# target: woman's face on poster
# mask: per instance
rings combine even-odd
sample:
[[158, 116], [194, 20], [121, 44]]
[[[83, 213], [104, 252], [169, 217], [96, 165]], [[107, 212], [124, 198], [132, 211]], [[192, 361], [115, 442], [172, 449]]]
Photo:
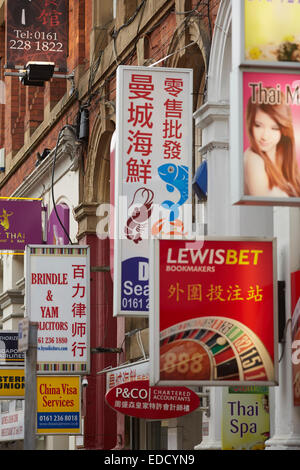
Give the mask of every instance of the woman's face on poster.
[[253, 136], [258, 147], [261, 152], [270, 153], [275, 151], [276, 147], [279, 142], [281, 138], [281, 131], [279, 126], [273, 118], [272, 118], [266, 113], [259, 109], [257, 109], [255, 117], [253, 127]]

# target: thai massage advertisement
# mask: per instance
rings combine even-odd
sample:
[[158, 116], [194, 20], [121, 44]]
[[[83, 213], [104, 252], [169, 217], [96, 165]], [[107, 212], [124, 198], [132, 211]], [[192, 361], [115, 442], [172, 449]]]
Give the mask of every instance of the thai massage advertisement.
[[117, 121], [116, 130], [117, 136], [115, 166], [115, 204], [114, 271], [115, 275], [114, 290], [114, 315], [134, 315], [149, 316], [149, 241], [152, 236], [175, 237], [182, 237], [191, 232], [192, 222], [192, 167], [191, 163], [192, 151], [192, 140], [189, 135], [192, 125], [192, 69], [179, 69], [120, 66], [117, 70]]
[[300, 195], [300, 79], [300, 75], [295, 73], [281, 73], [253, 71], [249, 72], [243, 71], [242, 76], [243, 110], [243, 190], [245, 196], [251, 196], [269, 201], [279, 201], [286, 205], [296, 203]]
[[154, 346], [154, 359], [155, 377], [160, 385], [174, 384], [209, 384], [222, 385], [238, 383], [268, 385], [276, 383], [276, 353], [277, 331], [276, 327], [277, 307], [277, 288], [275, 278], [274, 240], [259, 240], [230, 239], [224, 240], [206, 239], [202, 241], [156, 240], [153, 260], [155, 270], [150, 274], [156, 277], [154, 296], [151, 311], [154, 319], [151, 325], [150, 336]]
[[245, 60], [280, 62], [300, 62], [300, 3], [296, 0], [244, 0], [245, 16]]

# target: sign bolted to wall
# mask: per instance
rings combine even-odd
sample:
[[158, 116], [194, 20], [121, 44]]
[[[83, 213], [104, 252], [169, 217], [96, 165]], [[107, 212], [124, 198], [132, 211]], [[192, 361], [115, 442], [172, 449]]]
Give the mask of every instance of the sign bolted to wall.
[[300, 204], [300, 143], [299, 139], [300, 113], [300, 75], [298, 71], [284, 70], [253, 69], [249, 70], [242, 67], [232, 73], [232, 77], [231, 162], [232, 186], [233, 202], [238, 204], [271, 205], [291, 206]]
[[223, 388], [222, 436], [222, 450], [263, 450], [265, 447], [265, 442], [270, 436], [269, 394], [269, 387], [253, 386], [237, 386], [235, 387]]
[[[26, 245], [31, 243], [36, 244], [42, 243], [42, 214], [41, 201], [39, 200], [21, 200], [0, 199], [0, 250], [23, 251]], [[26, 213], [26, 217], [22, 217], [24, 213]]]
[[200, 403], [200, 399], [196, 393], [186, 387], [149, 387], [149, 380], [138, 380], [136, 381], [131, 381], [120, 384], [108, 390], [105, 397], [108, 404], [115, 410], [129, 416], [144, 419], [168, 419], [180, 417], [190, 413], [199, 407]]
[[25, 283], [26, 289], [26, 313], [30, 320], [38, 323], [37, 371], [41, 374], [51, 373], [87, 374], [89, 370], [90, 353], [89, 348], [89, 295], [90, 277], [89, 246], [73, 245], [60, 246], [56, 245], [27, 245], [26, 250], [26, 279]]
[[24, 366], [24, 353], [18, 349], [18, 332], [14, 331], [3, 331], [3, 329], [0, 333], [0, 365], [3, 366]]
[[192, 69], [155, 68], [127, 66], [119, 66], [117, 70], [116, 148], [115, 163], [114, 260], [114, 316], [123, 315], [149, 316], [149, 240], [153, 234], [168, 237], [181, 237], [191, 232], [191, 201], [192, 140], [189, 135], [192, 124]]
[[215, 385], [248, 384], [273, 385], [277, 384], [277, 293], [275, 248], [276, 244], [275, 239], [247, 239], [239, 238], [221, 239], [207, 238], [201, 241], [193, 240], [152, 240], [151, 255], [151, 273], [150, 357], [150, 385]]
[[26, 0], [19, 1], [9, 0], [6, 2], [7, 14], [6, 31], [7, 67], [12, 69], [25, 66], [29, 61], [48, 62], [54, 62], [57, 69], [66, 73], [67, 69], [66, 61], [68, 52], [68, 18], [69, 14], [68, 7], [69, 3], [68, 0]]
[[19, 368], [15, 368], [9, 369], [0, 368], [0, 399], [17, 399], [24, 398], [25, 394], [25, 375], [24, 368]]
[[37, 376], [37, 434], [81, 434], [81, 376]]

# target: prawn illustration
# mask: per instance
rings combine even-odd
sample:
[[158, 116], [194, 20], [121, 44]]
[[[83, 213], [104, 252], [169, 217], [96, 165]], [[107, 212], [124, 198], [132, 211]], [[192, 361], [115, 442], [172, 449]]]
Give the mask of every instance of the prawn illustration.
[[[133, 210], [131, 215], [128, 219], [124, 230], [127, 238], [137, 244], [142, 240], [141, 232], [144, 224], [150, 217], [152, 212], [152, 206], [154, 194], [152, 190], [142, 187], [137, 190], [134, 195], [131, 203], [129, 207]], [[142, 204], [136, 202], [140, 197], [144, 200]]]
[[13, 216], [13, 212], [9, 212], [9, 214], [4, 208], [3, 211], [2, 215], [0, 215], [0, 226], [1, 224], [6, 232], [8, 230], [10, 225], [9, 223], [8, 216], [9, 218], [12, 214]]
[[166, 184], [166, 188], [169, 192], [173, 192], [175, 188], [179, 193], [180, 197], [177, 202], [166, 200], [161, 203], [162, 207], [165, 207], [170, 210], [170, 222], [174, 222], [178, 218], [179, 214], [179, 208], [188, 198], [189, 191], [188, 190], [188, 174], [189, 170], [187, 166], [183, 165], [168, 164], [164, 164], [158, 167], [158, 172], [160, 177]]

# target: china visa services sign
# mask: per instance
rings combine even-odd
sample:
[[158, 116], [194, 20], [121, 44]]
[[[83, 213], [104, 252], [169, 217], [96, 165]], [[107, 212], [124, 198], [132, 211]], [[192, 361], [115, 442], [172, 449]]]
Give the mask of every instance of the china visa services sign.
[[154, 68], [145, 67], [121, 66], [117, 70], [117, 97], [116, 130], [117, 135], [115, 169], [114, 247], [114, 316], [123, 315], [134, 315], [147, 316], [149, 312], [149, 239], [153, 236], [170, 238], [186, 236], [191, 230], [191, 201], [192, 124], [192, 85], [193, 77], [191, 69]]

